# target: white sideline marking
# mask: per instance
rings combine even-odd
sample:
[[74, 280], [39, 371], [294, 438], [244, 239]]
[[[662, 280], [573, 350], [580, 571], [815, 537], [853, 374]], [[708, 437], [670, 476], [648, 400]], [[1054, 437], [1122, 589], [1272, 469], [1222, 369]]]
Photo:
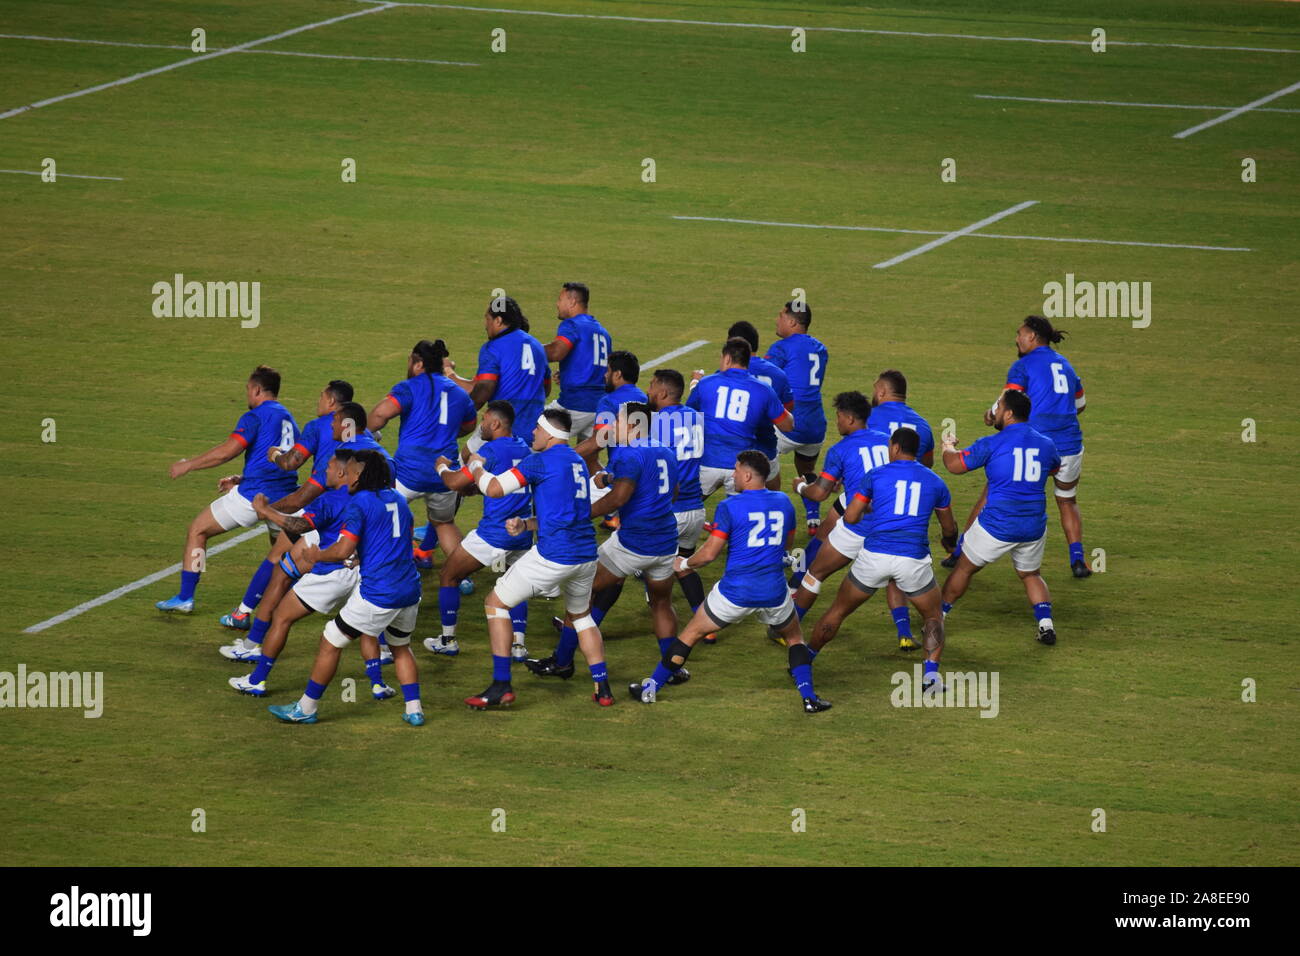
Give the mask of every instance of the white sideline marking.
[[[469, 62], [411, 58], [332, 54], [291, 51], [252, 49], [236, 51], [243, 53], [270, 55], [280, 55], [316, 58], [387, 62], [400, 62], [439, 65], [464, 66], [478, 66], [482, 64]], [[46, 36], [40, 35], [22, 35], [0, 34], [0, 39], [25, 40], [157, 49], [190, 50], [190, 46], [173, 44], [162, 44]], [[218, 48], [212, 52], [224, 52], [225, 48]]]
[[884, 269], [914, 257], [953, 240], [975, 232], [979, 229], [1037, 204], [1037, 201], [1024, 201], [974, 223], [931, 240], [909, 251], [874, 265], [873, 268]]
[[1235, 108], [1228, 112], [1175, 134], [1172, 138], [1184, 139], [1202, 130], [1226, 121], [1280, 97], [1296, 91], [1300, 89], [1300, 81], [1285, 88], [1260, 98], [1250, 103]]
[[[605, 14], [587, 14], [421, 2], [401, 2], [397, 0], [355, 0], [362, 3], [384, 2], [388, 5], [477, 12], [630, 22], [778, 30], [789, 31], [799, 26], [808, 31], [905, 37], [959, 39], [1085, 46], [1091, 46], [1092, 40], [1057, 39], [951, 33], [900, 31], [862, 28], [776, 24], [645, 17]], [[1300, 54], [1300, 49], [1271, 48], [1192, 44], [1146, 41], [1124, 41], [1108, 40], [1108, 46], [1156, 47], [1201, 50], [1236, 51], [1267, 53]]]
[[[980, 99], [1062, 104], [1096, 105], [1194, 110], [1230, 110], [1232, 107], [1222, 106], [1175, 104], [1140, 102], [1031, 97], [1003, 95], [973, 94], [974, 98]], [[1300, 113], [1300, 109], [1272, 108], [1267, 107], [1256, 110], [1260, 112], [1291, 113]]]
[[[67, 173], [57, 172], [57, 178], [72, 178], [98, 180], [125, 181], [120, 177], [70, 174]], [[44, 174], [40, 171], [0, 169], [0, 173], [9, 174], [20, 174], [40, 176]]]
[[[979, 232], [973, 233], [968, 237], [979, 238], [1023, 240], [1133, 246], [1221, 251], [1248, 252], [1253, 250], [1246, 247], [1225, 247], [1202, 245], [1064, 237], [1050, 237], [1025, 235], [994, 234]], [[674, 215], [670, 218], [678, 220], [713, 222], [814, 229], [862, 231], [930, 235], [947, 235], [945, 231], [885, 228], [881, 227], [810, 224], [730, 218]]]
[[[113, 590], [44, 621], [24, 629], [25, 634], [37, 633], [81, 614], [94, 608], [110, 602], [126, 594], [157, 582], [179, 572], [183, 566], [178, 562], [160, 571]], [[265, 534], [264, 528], [260, 525], [248, 530], [207, 550], [207, 556], [210, 557], [260, 535]]]
[[690, 352], [704, 345], [708, 344], [708, 340], [697, 340], [687, 345], [679, 348], [647, 361], [643, 363], [644, 367], [650, 367], [662, 363]]
[[196, 63], [244, 50], [303, 32], [357, 17], [386, 10], [394, 6], [389, 1], [384, 4], [289, 29], [280, 33], [260, 38], [220, 50], [192, 57], [105, 83], [42, 100], [0, 113], [0, 119], [8, 118], [27, 111], [119, 86]]

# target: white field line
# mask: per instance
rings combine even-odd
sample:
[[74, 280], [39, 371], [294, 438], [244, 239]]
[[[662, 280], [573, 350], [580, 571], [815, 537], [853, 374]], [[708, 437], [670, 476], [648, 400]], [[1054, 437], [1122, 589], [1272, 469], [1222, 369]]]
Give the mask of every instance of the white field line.
[[1300, 89], [1300, 81], [1287, 87], [1269, 94], [1245, 105], [1234, 108], [1228, 112], [1175, 134], [1172, 138], [1184, 139], [1202, 130], [1232, 119], [1244, 113], [1255, 109], [1266, 103], [1296, 91]]
[[[1092, 105], [1193, 110], [1229, 110], [1233, 107], [1221, 106], [1158, 103], [1123, 101], [1114, 101], [1014, 96], [1004, 95], [973, 94], [974, 98], [990, 100], [1001, 100], [1043, 103]], [[1300, 113], [1300, 109], [1272, 108], [1265, 107], [1256, 110], [1260, 112], [1291, 113]]]
[[[56, 178], [70, 178], [98, 180], [125, 181], [120, 177], [102, 176], [78, 174], [73, 174], [58, 172]], [[44, 174], [40, 171], [0, 169], [0, 174], [21, 174], [39, 176]]]
[[[1093, 244], [1221, 251], [1248, 252], [1253, 250], [1246, 247], [1224, 247], [1204, 245], [1113, 240], [1085, 238], [998, 234], [979, 232], [969, 234], [967, 238], [1003, 239]], [[947, 235], [945, 231], [886, 228], [880, 227], [808, 224], [731, 218], [673, 215], [674, 220], [713, 222], [813, 229], [860, 231], [929, 235]]]
[[976, 222], [927, 242], [909, 251], [874, 265], [874, 269], [885, 269], [961, 237], [975, 232], [979, 229], [1035, 205], [1038, 201], [1024, 201]]
[[649, 368], [688, 353], [704, 345], [708, 344], [708, 340], [697, 340], [689, 344], [642, 363], [642, 367]]
[[[905, 31], [796, 24], [777, 24], [626, 16], [628, 15], [566, 13], [551, 11], [420, 2], [400, 2], [396, 0], [356, 0], [362, 3], [384, 2], [389, 5], [487, 13], [541, 16], [571, 19], [581, 19], [645, 23], [790, 31], [798, 26], [808, 31], [920, 38], [956, 39], [1082, 46], [1091, 47], [1092, 40], [1055, 39], [1028, 37]], [[1291, 54], [1300, 54], [1300, 49], [1191, 44], [1147, 41], [1127, 41], [1107, 40], [1107, 46], [1159, 47], [1164, 48]]]
[[[179, 572], [183, 566], [179, 562], [160, 571], [117, 588], [44, 621], [24, 629], [23, 633], [28, 634], [37, 633], [116, 599], [124, 595], [157, 582]], [[206, 553], [209, 558], [266, 532], [260, 524], [256, 527], [207, 549]]]
[[231, 47], [196, 56], [94, 86], [38, 101], [0, 113], [0, 119], [12, 117], [27, 111], [130, 83], [189, 65], [249, 49], [310, 30], [373, 13], [382, 12], [394, 6], [387, 2], [381, 5], [307, 24]]
[[[428, 59], [317, 53], [307, 52], [254, 49], [236, 52], [254, 54], [294, 56], [316, 58], [384, 62], [395, 62], [458, 66], [479, 66], [479, 63]], [[160, 44], [32, 35], [0, 34], [0, 39], [58, 42], [78, 44], [99, 45], [138, 48], [188, 50], [190, 46], [173, 44]], [[211, 52], [224, 52], [226, 48], [217, 48]]]

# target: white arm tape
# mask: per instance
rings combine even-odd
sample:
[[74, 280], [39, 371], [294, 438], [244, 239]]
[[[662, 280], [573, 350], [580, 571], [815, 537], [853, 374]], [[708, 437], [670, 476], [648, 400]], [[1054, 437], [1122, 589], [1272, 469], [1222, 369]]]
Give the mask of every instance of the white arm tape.
[[512, 470], [498, 475], [494, 475], [484, 470], [480, 476], [478, 486], [484, 495], [488, 495], [488, 487], [494, 477], [497, 481], [503, 494], [510, 494], [522, 487], [518, 478]]
[[466, 439], [466, 446], [471, 453], [477, 453], [485, 442], [477, 430]]

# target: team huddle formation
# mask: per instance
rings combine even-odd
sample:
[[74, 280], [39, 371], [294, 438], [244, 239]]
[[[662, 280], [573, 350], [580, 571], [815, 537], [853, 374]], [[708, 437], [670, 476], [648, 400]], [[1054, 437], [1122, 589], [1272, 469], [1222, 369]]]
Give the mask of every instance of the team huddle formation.
[[[964, 449], [945, 436], [938, 451], [949, 475], [983, 469], [986, 482], [960, 536], [946, 483], [933, 468], [936, 448], [931, 427], [910, 405], [903, 372], [883, 370], [869, 388], [833, 396], [837, 441], [822, 455], [829, 428], [821, 391], [829, 361], [827, 347], [810, 334], [813, 312], [804, 300], [784, 303], [765, 357], [754, 325], [737, 321], [727, 332], [716, 373], [657, 368], [645, 383], [637, 356], [614, 348], [611, 335], [589, 311], [588, 286], [570, 281], [558, 293], [556, 335], [543, 346], [515, 299], [500, 295], [488, 305], [475, 375], [462, 378], [442, 341], [419, 341], [409, 357], [405, 376], [368, 412], [345, 380], [331, 380], [320, 393], [315, 416], [302, 430], [279, 400], [281, 375], [260, 365], [245, 383], [248, 409], [222, 444], [170, 467], [173, 478], [244, 456], [243, 472], [218, 481], [220, 495], [193, 520], [187, 533], [179, 594], [155, 605], [164, 612], [192, 613], [208, 540], [265, 521], [273, 541], [237, 609], [219, 618], [223, 626], [248, 632], [219, 652], [254, 669], [228, 681], [237, 692], [261, 698], [294, 623], [315, 613], [327, 617], [306, 690], [296, 703], [268, 708], [281, 721], [312, 724], [345, 647], [358, 641], [374, 699], [395, 697], [382, 672], [391, 663], [405, 703], [403, 721], [417, 727], [425, 721], [412, 638], [435, 551], [442, 550], [437, 592], [442, 633], [421, 642], [433, 654], [455, 656], [462, 596], [473, 593], [472, 576], [486, 567], [499, 574], [485, 601], [493, 680], [464, 703], [480, 711], [513, 703], [512, 665], [542, 677], [570, 679], [581, 648], [600, 707], [614, 704], [600, 626], [630, 577], [641, 579], [660, 655], [650, 675], [628, 685], [632, 700], [653, 704], [664, 687], [690, 680], [685, 664], [697, 643], [715, 643], [717, 631], [753, 615], [787, 651], [789, 676], [807, 714], [832, 707], [813, 690], [812, 664], [852, 612], [883, 587], [902, 649], [923, 652], [925, 693], [943, 692], [939, 669], [948, 614], [980, 569], [1007, 554], [1025, 588], [1042, 645], [1057, 642], [1049, 590], [1040, 573], [1048, 523], [1045, 488], [1051, 478], [1074, 577], [1087, 577], [1076, 492], [1082, 461], [1083, 386], [1071, 363], [1053, 347], [1065, 334], [1033, 315], [1016, 329], [1017, 358], [983, 422], [995, 430]], [[556, 647], [548, 657], [531, 658], [525, 644], [530, 600], [562, 599]], [[796, 550], [797, 515], [780, 482], [781, 455], [793, 454], [792, 490], [804, 505], [807, 545]], [[808, 633], [802, 624], [829, 575], [848, 569], [831, 603]], [[455, 521], [461, 500], [476, 493], [483, 497], [481, 521], [465, 535]], [[931, 516], [939, 525], [948, 577], [937, 582], [930, 550]], [[726, 552], [723, 574], [707, 595], [698, 571]], [[380, 443], [380, 434], [395, 417], [401, 421], [394, 453]], [[673, 602], [675, 581], [692, 612], [683, 628]], [[422, 500], [428, 525], [417, 530], [410, 506]], [[913, 606], [922, 620], [919, 641], [910, 629]], [[721, 491], [710, 521], [704, 502]], [[597, 523], [611, 533], [598, 544]]]

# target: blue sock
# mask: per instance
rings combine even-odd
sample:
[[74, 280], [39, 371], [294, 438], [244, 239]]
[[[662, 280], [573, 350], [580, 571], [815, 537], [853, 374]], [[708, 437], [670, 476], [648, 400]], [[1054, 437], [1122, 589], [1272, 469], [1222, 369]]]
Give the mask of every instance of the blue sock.
[[1072, 565], [1075, 561], [1084, 562], [1084, 550], [1081, 542], [1069, 543], [1069, 558]]
[[802, 621], [809, 609], [808, 608], [804, 608], [796, 604], [795, 609], [798, 619]]
[[608, 609], [593, 607], [590, 612], [590, 615], [598, 626], [601, 623], [608, 612]]
[[252, 608], [257, 607], [267, 586], [270, 581], [275, 565], [269, 560], [264, 559], [250, 580], [242, 602], [245, 607]]
[[571, 627], [564, 627], [561, 632], [559, 641], [555, 651], [556, 662], [561, 666], [567, 666], [573, 663], [575, 652], [578, 646], [578, 639], [576, 630]]
[[808, 650], [810, 658], [815, 659], [820, 652], [820, 650], [815, 650], [809, 646]]
[[387, 647], [386, 635], [384, 631], [381, 631], [377, 636], [378, 643], [383, 647]]
[[401, 687], [404, 701], [408, 702], [420, 700], [419, 685], [418, 683], [402, 684]]
[[792, 668], [792, 675], [797, 688], [801, 696], [805, 698], [814, 696], [814, 692], [812, 678], [812, 668], [811, 664], [804, 664]]
[[444, 629], [456, 627], [461, 600], [461, 596], [458, 586], [439, 587], [438, 597], [441, 622]]
[[820, 519], [820, 503], [807, 498], [803, 498], [805, 512], [808, 519]]
[[511, 678], [511, 658], [509, 655], [503, 656], [494, 655], [492, 655], [493, 669], [493, 678], [494, 682], [509, 682]]
[[263, 641], [270, 622], [254, 617], [246, 639], [249, 642], [260, 645]]
[[510, 609], [512, 625], [512, 629], [515, 634], [526, 634], [528, 618], [528, 603], [525, 601]]
[[942, 613], [946, 614], [950, 612], [953, 606], [950, 602], [942, 602]]
[[1036, 620], [1040, 621], [1044, 619], [1050, 619], [1052, 615], [1052, 606], [1050, 602], [1045, 602], [1033, 605], [1033, 611]]
[[657, 638], [659, 649], [662, 655], [666, 654], [676, 639], [676, 635], [664, 638]]
[[964, 533], [958, 537], [956, 546], [952, 554], [953, 557], [958, 557], [961, 555], [964, 542]]
[[656, 691], [662, 688], [668, 682], [673, 674], [660, 662], [656, 667], [650, 678], [654, 683]]
[[897, 608], [892, 608], [891, 612], [897, 631], [899, 638], [910, 638], [913, 637], [910, 622], [910, 616], [908, 607], [905, 606]]
[[371, 684], [383, 684], [382, 667], [380, 657], [364, 660], [365, 671]]
[[306, 687], [305, 694], [309, 699], [318, 700], [322, 697], [327, 685], [319, 684], [314, 681], [309, 679]]
[[197, 571], [181, 571], [181, 583], [179, 595], [180, 599], [184, 601], [192, 600], [194, 596], [195, 592], [201, 573]]
[[438, 545], [438, 541], [436, 528], [431, 522], [427, 527], [420, 545], [420, 550], [427, 551], [431, 551], [436, 549]]
[[589, 671], [593, 682], [598, 684], [608, 680], [607, 670], [607, 666], [605, 662], [601, 662], [589, 666]]
[[927, 661], [924, 662], [923, 679], [923, 683], [928, 683], [928, 679], [932, 674], [937, 680], [938, 676], [939, 664], [937, 661]]
[[275, 663], [275, 659], [262, 655], [259, 658], [254, 670], [249, 678], [250, 682], [255, 684], [263, 682], [268, 677], [271, 670]]

